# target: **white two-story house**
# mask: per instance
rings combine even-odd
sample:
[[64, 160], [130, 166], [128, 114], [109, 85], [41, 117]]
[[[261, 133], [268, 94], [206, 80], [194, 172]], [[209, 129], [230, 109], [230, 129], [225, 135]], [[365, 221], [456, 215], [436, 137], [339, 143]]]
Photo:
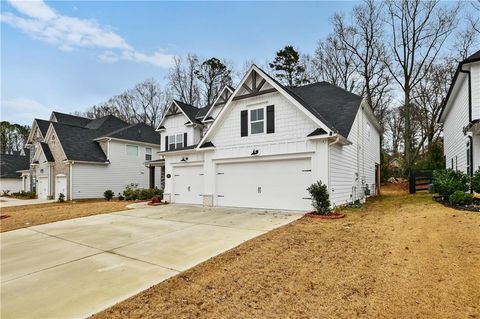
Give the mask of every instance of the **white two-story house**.
[[145, 163], [157, 159], [159, 150], [159, 135], [154, 128], [142, 123], [131, 125], [111, 115], [96, 119], [90, 119], [53, 111], [49, 120], [34, 119], [27, 143], [30, 149], [30, 169], [22, 171], [24, 190], [36, 191], [38, 198], [46, 199], [58, 199], [60, 194], [65, 195], [65, 199], [71, 200], [75, 199], [102, 198], [105, 190], [112, 190], [116, 195], [124, 190], [127, 185], [142, 188], [161, 187], [161, 172], [159, 168], [145, 166]]
[[480, 51], [478, 51], [460, 63], [456, 71], [441, 113], [439, 117], [439, 122], [443, 123], [444, 145], [444, 153], [446, 161], [446, 167], [449, 168], [462, 171], [470, 175], [480, 166]]
[[224, 206], [281, 209], [290, 210], [308, 210], [312, 209], [310, 196], [306, 189], [314, 182], [320, 180], [328, 186], [332, 205], [343, 205], [377, 193], [379, 184], [380, 144], [381, 128], [370, 107], [361, 97], [325, 82], [291, 88], [281, 85], [254, 64], [245, 75], [236, 89], [226, 88], [212, 106], [199, 109], [178, 101], [172, 102], [158, 129], [161, 134], [162, 147], [161, 152], [165, 167], [165, 200], [176, 203], [201, 204], [208, 206]]

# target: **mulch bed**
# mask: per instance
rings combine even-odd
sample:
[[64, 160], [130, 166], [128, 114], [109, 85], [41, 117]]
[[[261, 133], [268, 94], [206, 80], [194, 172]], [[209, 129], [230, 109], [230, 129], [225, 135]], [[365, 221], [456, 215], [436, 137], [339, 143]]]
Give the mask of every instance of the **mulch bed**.
[[453, 204], [448, 201], [444, 200], [442, 196], [434, 196], [434, 200], [439, 203], [447, 207], [453, 208], [458, 210], [476, 212], [480, 212], [480, 199], [476, 198], [473, 199], [473, 201], [472, 205], [457, 205]]

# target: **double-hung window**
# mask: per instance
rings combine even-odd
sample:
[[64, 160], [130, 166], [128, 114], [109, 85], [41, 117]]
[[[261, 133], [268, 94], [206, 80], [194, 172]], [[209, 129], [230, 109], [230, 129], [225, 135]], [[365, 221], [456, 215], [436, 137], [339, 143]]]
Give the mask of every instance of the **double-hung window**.
[[264, 108], [260, 108], [258, 109], [254, 109], [250, 110], [250, 134], [260, 134], [265, 132], [265, 123]]
[[184, 145], [184, 135], [182, 134], [179, 134], [175, 135], [170, 135], [168, 138], [168, 149], [171, 150], [179, 149], [183, 147]]
[[178, 149], [183, 147], [184, 146], [183, 135], [184, 134], [177, 134], [176, 137], [176, 148]]
[[152, 148], [148, 148], [147, 146], [145, 156], [145, 160], [149, 160], [148, 161], [152, 159]]

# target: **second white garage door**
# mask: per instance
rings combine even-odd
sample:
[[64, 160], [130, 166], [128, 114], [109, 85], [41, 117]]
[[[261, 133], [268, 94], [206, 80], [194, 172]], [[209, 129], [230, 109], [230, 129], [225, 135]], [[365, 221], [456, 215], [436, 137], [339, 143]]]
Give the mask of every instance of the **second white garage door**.
[[204, 186], [203, 166], [198, 165], [194, 166], [176, 167], [174, 169], [174, 178], [173, 182], [174, 188], [174, 199], [175, 203], [194, 204], [203, 204], [203, 192]]
[[311, 204], [310, 196], [305, 189], [312, 184], [312, 177], [310, 159], [296, 159], [290, 160], [263, 161], [221, 164], [217, 165], [217, 178], [216, 182], [217, 188], [217, 206], [225, 206], [278, 209], [293, 210], [311, 210]]
[[37, 178], [37, 186], [36, 184], [37, 191], [37, 195], [38, 199], [47, 199], [48, 193], [48, 177], [41, 176]]

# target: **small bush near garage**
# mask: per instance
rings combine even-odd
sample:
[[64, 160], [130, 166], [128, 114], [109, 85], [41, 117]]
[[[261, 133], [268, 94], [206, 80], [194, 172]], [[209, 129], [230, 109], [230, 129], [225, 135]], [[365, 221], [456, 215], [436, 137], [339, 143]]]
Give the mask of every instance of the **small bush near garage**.
[[130, 186], [127, 186], [123, 192], [123, 196], [124, 196], [126, 200], [148, 200], [152, 198], [157, 195], [162, 196], [163, 196], [163, 190], [161, 189], [156, 188], [152, 189], [146, 188], [134, 188]]
[[62, 203], [65, 202], [65, 195], [62, 193], [60, 193], [58, 198], [58, 202]]
[[125, 197], [120, 193], [118, 193], [118, 200], [121, 201], [125, 200]]
[[323, 215], [330, 215], [330, 204], [329, 195], [328, 191], [327, 186], [320, 181], [316, 182], [306, 189], [310, 194], [312, 198], [312, 204], [318, 214]]
[[448, 200], [450, 196], [457, 191], [461, 191], [464, 192], [468, 190], [469, 177], [464, 173], [460, 171], [456, 171], [452, 169], [444, 169], [440, 170], [435, 170], [433, 173], [433, 183], [434, 191], [443, 197], [444, 200]]
[[11, 198], [12, 197], [19, 199], [34, 199], [36, 198], [36, 194], [35, 192], [31, 192], [19, 191], [21, 192], [16, 192], [11, 194]]
[[476, 193], [480, 193], [480, 167], [473, 175], [471, 179], [471, 184], [472, 190]]
[[106, 190], [104, 193], [104, 198], [108, 201], [109, 201], [113, 198], [114, 194], [112, 190]]
[[451, 196], [450, 194], [449, 200], [451, 204], [460, 206], [471, 205], [473, 201], [473, 195], [469, 193], [466, 193], [462, 191], [455, 191]]

